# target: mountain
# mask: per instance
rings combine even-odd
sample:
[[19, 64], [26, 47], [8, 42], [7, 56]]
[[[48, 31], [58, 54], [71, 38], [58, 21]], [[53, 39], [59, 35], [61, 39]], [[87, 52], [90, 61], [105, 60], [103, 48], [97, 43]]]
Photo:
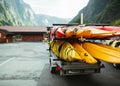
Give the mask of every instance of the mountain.
[[0, 25], [35, 25], [36, 24], [34, 12], [33, 11], [28, 4], [24, 3], [23, 0], [0, 0]]
[[44, 15], [40, 14], [36, 14], [36, 20], [38, 27], [39, 25], [43, 25], [47, 26], [45, 25], [50, 26], [53, 24], [57, 24], [55, 23], [59, 24], [57, 23], [61, 24], [60, 23], [64, 24], [62, 23], [67, 23], [72, 19], [66, 18], [59, 18], [54, 16]]
[[120, 21], [120, 11], [119, 13], [120, 5], [120, 0], [89, 0], [88, 5], [81, 10], [79, 12], [71, 21], [71, 23], [79, 23], [80, 21], [80, 14], [83, 13], [84, 15], [84, 23], [101, 23], [110, 24], [114, 23], [118, 21]]
[[38, 26], [43, 25], [41, 26], [48, 25], [46, 26], [51, 25], [54, 23], [65, 23], [63, 22], [69, 23], [67, 22], [71, 20], [69, 19], [64, 19], [51, 16], [38, 14], [35, 14], [31, 7], [22, 0], [0, 0], [0, 25], [6, 25], [21, 26]]

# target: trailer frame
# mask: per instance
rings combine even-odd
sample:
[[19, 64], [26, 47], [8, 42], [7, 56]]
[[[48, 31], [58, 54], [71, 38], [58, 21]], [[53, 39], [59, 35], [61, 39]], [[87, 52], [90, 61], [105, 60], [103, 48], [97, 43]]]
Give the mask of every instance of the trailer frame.
[[95, 64], [89, 64], [82, 61], [65, 61], [61, 59], [55, 55], [54, 55], [52, 51], [50, 49], [50, 56], [49, 60], [50, 68], [50, 72], [54, 74], [57, 73], [61, 75], [61, 76], [72, 75], [80, 75], [87, 74], [100, 73], [102, 67], [103, 68], [104, 68], [104, 64], [101, 63], [101, 61], [99, 61]]

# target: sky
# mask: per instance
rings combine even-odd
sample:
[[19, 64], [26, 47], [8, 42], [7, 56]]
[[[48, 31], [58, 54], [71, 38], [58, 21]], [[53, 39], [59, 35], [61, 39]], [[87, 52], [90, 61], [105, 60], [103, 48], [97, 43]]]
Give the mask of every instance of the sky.
[[30, 5], [33, 10], [36, 14], [45, 14], [47, 15], [54, 16], [62, 18], [71, 18], [75, 17], [82, 8], [86, 6], [89, 0], [23, 0], [24, 2]]

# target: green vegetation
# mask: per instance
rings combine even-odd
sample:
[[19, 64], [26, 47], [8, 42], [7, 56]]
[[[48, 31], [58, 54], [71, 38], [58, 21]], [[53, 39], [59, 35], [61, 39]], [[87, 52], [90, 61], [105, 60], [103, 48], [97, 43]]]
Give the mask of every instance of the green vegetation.
[[22, 26], [20, 25], [32, 25], [32, 26], [36, 24], [34, 16], [34, 12], [32, 10], [29, 6], [29, 5], [26, 4], [22, 1], [24, 0], [0, 0], [0, 25], [14, 25], [14, 26], [18, 25]]
[[0, 26], [3, 25], [9, 25], [7, 26], [12, 25], [12, 23], [9, 19], [8, 21], [4, 20], [0, 20]]
[[116, 26], [120, 26], [120, 19], [117, 20], [111, 23], [111, 25]]
[[88, 5], [79, 12], [77, 16], [72, 19], [71, 23], [79, 23], [80, 18], [79, 17], [82, 12], [84, 13], [84, 23], [100, 23], [109, 24], [116, 25], [120, 25], [119, 21], [120, 17], [120, 11], [119, 13], [120, 5], [120, 0], [89, 0], [89, 1]]

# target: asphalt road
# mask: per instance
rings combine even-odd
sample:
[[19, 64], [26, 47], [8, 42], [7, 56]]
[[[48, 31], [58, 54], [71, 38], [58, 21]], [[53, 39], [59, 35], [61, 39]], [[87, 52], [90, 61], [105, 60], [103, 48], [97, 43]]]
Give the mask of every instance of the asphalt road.
[[106, 67], [107, 68], [101, 69], [101, 73], [88, 75], [84, 75], [68, 76], [62, 77], [64, 76], [60, 76], [57, 74], [52, 74], [48, 71], [49, 69], [49, 65], [45, 65], [45, 66], [39, 80], [38, 81], [37, 86], [120, 86], [120, 71], [113, 68], [111, 64], [105, 63], [104, 63]]
[[105, 68], [101, 69], [101, 73], [88, 75], [70, 76], [66, 76], [64, 77], [57, 74], [51, 74], [49, 71], [49, 62], [48, 64], [49, 55], [48, 51], [45, 49], [48, 49], [48, 45], [40, 42], [36, 42], [38, 43], [16, 43], [4, 44], [0, 44], [0, 86], [120, 86], [120, 70], [115, 69], [111, 64], [103, 62], [103, 63], [105, 66]]
[[40, 76], [45, 64], [48, 63], [48, 51], [45, 49], [48, 49], [48, 45], [44, 43], [38, 42], [36, 43], [14, 43], [4, 44], [0, 44], [0, 86], [36, 86], [37, 82], [37, 81], [40, 77]]

